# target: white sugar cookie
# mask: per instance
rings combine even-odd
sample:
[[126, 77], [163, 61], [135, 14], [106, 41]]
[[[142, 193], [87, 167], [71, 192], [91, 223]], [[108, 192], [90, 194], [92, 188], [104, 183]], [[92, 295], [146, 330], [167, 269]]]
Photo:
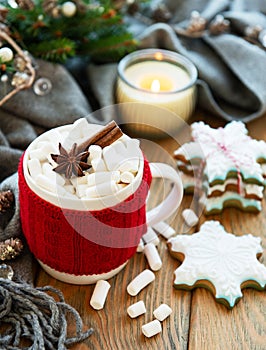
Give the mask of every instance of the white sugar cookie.
[[258, 261], [258, 257], [262, 254], [261, 239], [248, 234], [241, 236], [236, 236], [225, 231], [223, 226], [217, 221], [207, 221], [201, 227], [199, 232], [191, 235], [178, 235], [168, 240], [168, 246], [171, 254], [183, 263], [175, 270], [174, 288], [181, 289], [191, 290], [199, 286], [211, 290], [217, 301], [232, 309], [236, 303], [242, 296], [241, 289], [251, 287], [261, 290], [266, 287], [266, 267]]

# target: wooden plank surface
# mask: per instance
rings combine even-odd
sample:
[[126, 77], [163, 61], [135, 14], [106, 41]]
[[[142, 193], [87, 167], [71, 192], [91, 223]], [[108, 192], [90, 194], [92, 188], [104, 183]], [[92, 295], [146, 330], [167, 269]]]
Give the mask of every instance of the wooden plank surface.
[[[155, 272], [156, 280], [135, 297], [130, 297], [126, 291], [127, 284], [140, 272], [149, 267], [143, 254], [136, 253], [123, 270], [116, 276], [109, 280], [111, 287], [103, 310], [95, 311], [89, 305], [94, 286], [77, 286], [63, 283], [52, 278], [40, 269], [36, 279], [36, 286], [51, 285], [61, 290], [64, 294], [66, 301], [78, 310], [86, 327], [92, 327], [96, 330], [91, 337], [82, 344], [75, 345], [72, 349], [78, 350], [93, 349], [109, 350], [140, 349], [150, 350], [179, 349], [201, 350], [210, 349], [217, 350], [221, 349], [234, 350], [242, 349], [257, 350], [265, 349], [266, 339], [266, 293], [250, 289], [243, 290], [244, 296], [236, 306], [231, 311], [216, 302], [210, 292], [202, 288], [190, 292], [173, 289], [173, 272], [180, 264], [169, 255], [165, 240], [161, 238], [159, 250], [164, 265], [160, 271]], [[240, 235], [247, 233], [262, 237], [264, 252], [264, 264], [266, 260], [266, 205], [264, 197], [263, 210], [260, 214], [244, 214], [240, 211], [228, 208], [220, 215], [200, 218], [201, 223], [210, 219], [219, 220], [224, 226], [227, 231]], [[162, 161], [176, 166], [171, 154], [178, 146], [177, 140], [183, 139], [187, 135], [179, 135], [176, 140], [142, 141], [142, 146], [149, 161]], [[162, 303], [166, 303], [174, 309], [172, 315], [162, 323], [162, 333], [150, 339], [144, 337], [141, 331], [141, 326], [153, 319], [152, 311]], [[181, 215], [182, 210], [191, 206], [193, 196], [185, 196], [178, 211], [169, 221], [178, 233], [192, 233], [193, 230], [188, 231], [183, 222]], [[248, 124], [248, 128], [252, 137], [266, 140], [266, 116]], [[126, 312], [127, 307], [138, 300], [144, 300], [148, 312], [136, 319], [131, 319]], [[190, 122], [201, 119], [216, 127], [225, 125], [225, 121], [199, 113], [192, 118]], [[161, 184], [157, 183], [152, 190], [153, 196], [150, 202], [154, 205], [165, 191]], [[195, 226], [194, 231], [199, 229]]]

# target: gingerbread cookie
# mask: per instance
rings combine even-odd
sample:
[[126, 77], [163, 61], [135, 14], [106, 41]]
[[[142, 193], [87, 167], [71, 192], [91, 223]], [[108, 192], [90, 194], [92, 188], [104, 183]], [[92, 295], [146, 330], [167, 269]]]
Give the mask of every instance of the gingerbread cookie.
[[241, 236], [236, 236], [225, 231], [223, 226], [217, 221], [207, 221], [201, 227], [199, 232], [191, 235], [178, 235], [168, 240], [168, 246], [171, 254], [183, 263], [175, 271], [174, 287], [178, 289], [184, 289], [191, 290], [197, 287], [203, 287], [209, 289], [214, 295], [218, 302], [222, 303], [229, 308], [233, 308], [236, 303], [242, 296], [241, 289], [251, 287], [261, 290], [266, 287], [266, 267], [258, 261], [263, 251], [260, 244], [261, 239], [248, 234]]
[[200, 196], [200, 202], [205, 208], [205, 214], [212, 214], [220, 212], [226, 206], [237, 207], [243, 210], [250, 211], [260, 211], [266, 175], [266, 142], [255, 140], [247, 135], [248, 132], [243, 122], [234, 121], [229, 123], [223, 128], [214, 129], [202, 122], [193, 123], [191, 126], [192, 136], [192, 141], [185, 144], [175, 151], [174, 156], [177, 160], [177, 166], [180, 171], [185, 191], [191, 193], [197, 189]]

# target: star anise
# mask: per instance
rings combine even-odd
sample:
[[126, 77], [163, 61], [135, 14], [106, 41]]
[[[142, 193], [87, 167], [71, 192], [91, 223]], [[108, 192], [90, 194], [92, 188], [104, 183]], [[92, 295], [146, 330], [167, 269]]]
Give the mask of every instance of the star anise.
[[77, 146], [77, 143], [74, 143], [70, 151], [68, 153], [65, 148], [59, 142], [59, 149], [60, 155], [51, 154], [52, 159], [59, 165], [53, 169], [56, 173], [64, 174], [67, 179], [70, 179], [72, 175], [79, 176], [84, 176], [83, 171], [88, 169], [92, 166], [85, 162], [89, 155], [89, 151], [80, 151]]

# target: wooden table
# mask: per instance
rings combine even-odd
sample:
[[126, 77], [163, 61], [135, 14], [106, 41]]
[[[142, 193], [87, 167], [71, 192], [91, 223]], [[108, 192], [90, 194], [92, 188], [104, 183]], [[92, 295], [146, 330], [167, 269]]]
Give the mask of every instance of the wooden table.
[[[111, 286], [104, 309], [97, 311], [91, 308], [89, 304], [94, 285], [80, 286], [67, 284], [56, 280], [40, 269], [36, 277], [36, 286], [51, 285], [61, 290], [64, 294], [66, 301], [78, 310], [86, 327], [94, 327], [94, 334], [84, 343], [75, 345], [72, 349], [92, 349], [111, 350], [150, 349], [154, 350], [177, 349], [203, 350], [207, 349], [216, 350], [258, 350], [266, 349], [266, 293], [252, 289], [243, 289], [243, 296], [235, 307], [231, 310], [216, 302], [210, 292], [202, 288], [191, 291], [183, 291], [174, 289], [173, 284], [174, 270], [179, 266], [179, 262], [170, 256], [165, 241], [162, 237], [158, 249], [163, 261], [162, 269], [156, 272], [156, 280], [134, 297], [130, 296], [126, 291], [127, 284], [139, 273], [149, 266], [145, 257], [142, 253], [136, 253], [123, 270], [116, 276], [109, 280]], [[264, 197], [263, 210], [258, 214], [244, 213], [236, 209], [228, 208], [219, 215], [204, 217], [200, 216], [200, 224], [209, 219], [219, 220], [228, 232], [232, 232], [237, 235], [248, 233], [261, 237], [264, 250], [264, 264], [266, 260], [266, 205]], [[149, 161], [162, 161], [176, 166], [172, 156], [173, 151], [179, 146], [174, 139], [165, 139], [157, 142], [143, 141], [142, 146]], [[141, 331], [141, 326], [153, 319], [152, 311], [162, 303], [167, 303], [173, 310], [171, 316], [162, 323], [163, 332], [151, 338], [145, 338]], [[178, 211], [168, 222], [175, 228], [177, 233], [192, 233], [198, 231], [199, 225], [188, 231], [181, 216], [182, 210], [191, 206], [192, 197], [185, 196]], [[266, 140], [266, 115], [261, 118], [248, 124], [249, 134], [254, 138]], [[136, 319], [131, 319], [127, 314], [126, 310], [128, 306], [142, 299], [146, 303], [147, 313]], [[204, 120], [212, 126], [216, 127], [225, 125], [225, 121], [199, 112], [192, 117], [189, 123], [198, 120]], [[157, 184], [152, 201], [155, 202], [160, 199], [161, 189]]]

